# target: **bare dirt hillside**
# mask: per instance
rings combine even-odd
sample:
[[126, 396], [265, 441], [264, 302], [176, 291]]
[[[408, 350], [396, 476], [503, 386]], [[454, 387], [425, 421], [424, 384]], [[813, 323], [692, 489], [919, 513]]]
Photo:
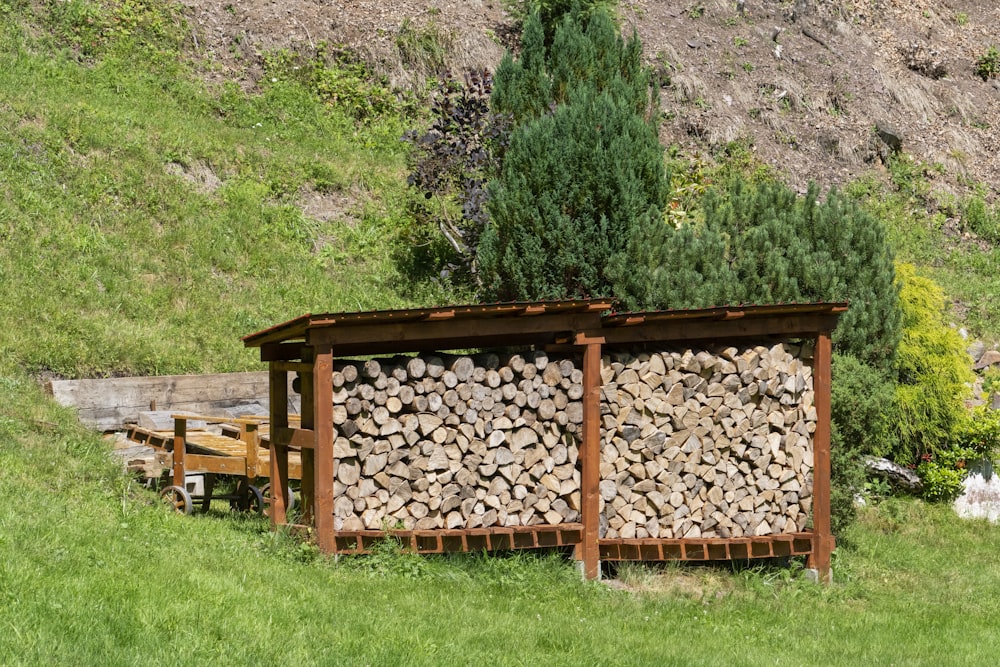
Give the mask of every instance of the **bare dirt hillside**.
[[[985, 82], [975, 74], [975, 62], [993, 45], [1000, 47], [1000, 5], [993, 0], [697, 0], [678, 1], [628, 0], [620, 3], [624, 28], [640, 35], [648, 62], [662, 74], [663, 143], [680, 145], [688, 152], [711, 155], [733, 141], [749, 145], [758, 157], [783, 173], [789, 183], [802, 189], [810, 179], [825, 185], [841, 183], [880, 165], [894, 145], [932, 166], [938, 189], [957, 193], [983, 182], [994, 197], [1000, 190], [1000, 78]], [[394, 0], [234, 0], [227, 2], [184, 0], [200, 54], [214, 61], [216, 75], [241, 79], [250, 86], [260, 74], [261, 54], [274, 49], [311, 47], [323, 41], [351, 47], [399, 86], [420, 80], [421, 67], [407, 47], [422, 41], [432, 52], [441, 51], [453, 73], [465, 67], [495, 67], [517, 28], [498, 0]]]

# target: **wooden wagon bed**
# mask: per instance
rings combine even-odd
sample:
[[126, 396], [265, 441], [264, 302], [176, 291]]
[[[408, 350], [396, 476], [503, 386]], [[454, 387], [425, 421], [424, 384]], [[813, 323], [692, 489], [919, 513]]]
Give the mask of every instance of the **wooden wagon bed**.
[[[138, 426], [131, 426], [126, 433], [128, 440], [168, 453], [172, 462], [169, 483], [160, 491], [161, 495], [179, 511], [187, 514], [193, 510], [193, 500], [200, 500], [203, 509], [208, 509], [213, 499], [229, 500], [235, 509], [263, 511], [268, 503], [268, 484], [258, 488], [258, 479], [270, 477], [269, 426], [263, 418], [244, 418], [210, 417], [194, 415], [172, 415], [175, 427], [172, 431], [146, 429]], [[215, 494], [214, 490], [217, 474], [237, 478], [236, 491], [230, 494]], [[288, 478], [301, 479], [301, 456], [299, 452], [289, 452]], [[188, 422], [194, 420], [219, 425], [221, 433], [188, 428]], [[204, 475], [204, 491], [198, 494], [193, 493], [195, 485], [187, 482], [189, 476]]]

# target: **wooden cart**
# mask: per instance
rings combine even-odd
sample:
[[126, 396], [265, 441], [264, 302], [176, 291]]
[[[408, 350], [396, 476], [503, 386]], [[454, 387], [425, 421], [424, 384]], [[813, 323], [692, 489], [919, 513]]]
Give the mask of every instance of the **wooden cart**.
[[[157, 431], [134, 426], [127, 433], [128, 439], [151, 447], [168, 455], [172, 465], [159, 495], [179, 512], [189, 515], [193, 510], [195, 500], [200, 501], [203, 510], [208, 511], [212, 500], [229, 500], [231, 508], [243, 511], [264, 512], [269, 502], [269, 484], [259, 482], [268, 478], [270, 467], [268, 442], [269, 428], [266, 418], [238, 418], [175, 414], [173, 431]], [[296, 452], [289, 455], [289, 479], [301, 479], [301, 456]], [[217, 476], [235, 478], [235, 491], [216, 494]], [[187, 476], [204, 475], [203, 493], [193, 494], [186, 483]], [[219, 425], [221, 433], [188, 428], [188, 421], [196, 421]], [[286, 505], [291, 504], [294, 498], [290, 489]]]

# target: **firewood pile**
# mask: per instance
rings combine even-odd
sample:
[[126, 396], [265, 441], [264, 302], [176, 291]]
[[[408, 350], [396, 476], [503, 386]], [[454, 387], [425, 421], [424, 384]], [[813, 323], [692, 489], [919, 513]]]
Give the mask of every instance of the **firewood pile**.
[[811, 368], [795, 357], [802, 352], [795, 346], [780, 344], [771, 347], [721, 348], [717, 352], [686, 350], [652, 354], [618, 353], [602, 366], [602, 438], [600, 535], [609, 538], [696, 538], [757, 536], [802, 531], [811, 515], [813, 458], [811, 436], [816, 426]]
[[[335, 442], [334, 529], [343, 531], [381, 529], [461, 529], [562, 524], [580, 521], [581, 490], [578, 446], [582, 433], [584, 387], [580, 359], [535, 351], [503, 356], [492, 353], [456, 356], [438, 354], [337, 362], [333, 373]], [[800, 531], [811, 514], [812, 433], [815, 429], [811, 369], [799, 359], [810, 351], [781, 343], [774, 346], [726, 347], [713, 351], [687, 349], [659, 353], [617, 352], [602, 358], [601, 385], [602, 442], [600, 534], [608, 538], [735, 537]]]
[[537, 351], [522, 355], [425, 356], [338, 363], [334, 371], [335, 479], [334, 529], [339, 530], [395, 528], [418, 529], [524, 526], [578, 521], [581, 503], [578, 437], [582, 424], [582, 372], [575, 361]]

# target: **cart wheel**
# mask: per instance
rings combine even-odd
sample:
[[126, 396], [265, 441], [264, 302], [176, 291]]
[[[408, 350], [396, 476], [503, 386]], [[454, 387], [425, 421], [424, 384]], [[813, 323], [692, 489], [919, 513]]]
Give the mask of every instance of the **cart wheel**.
[[[289, 512], [294, 509], [296, 502], [294, 492], [291, 487], [288, 487], [286, 501], [286, 512]], [[269, 482], [260, 488], [266, 504], [269, 507], [271, 503], [271, 486]]]
[[173, 507], [176, 512], [186, 515], [192, 514], [193, 505], [191, 497], [187, 490], [179, 486], [172, 485], [163, 489], [160, 493], [161, 499], [167, 504]]
[[245, 482], [240, 482], [237, 488], [236, 496], [231, 502], [231, 508], [243, 512], [254, 512], [258, 514], [262, 514], [265, 506], [264, 496], [258, 488]]

